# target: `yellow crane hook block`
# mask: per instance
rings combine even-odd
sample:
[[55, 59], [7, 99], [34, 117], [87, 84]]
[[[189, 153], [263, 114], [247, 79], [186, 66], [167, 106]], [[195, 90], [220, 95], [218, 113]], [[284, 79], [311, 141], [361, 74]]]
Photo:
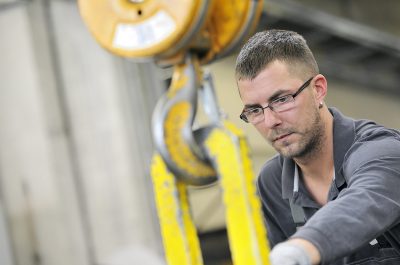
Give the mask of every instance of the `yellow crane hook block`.
[[[233, 264], [238, 265], [268, 265], [269, 248], [261, 213], [261, 205], [256, 195], [255, 181], [244, 135], [231, 124], [221, 119], [219, 115], [210, 125], [193, 132], [193, 122], [196, 114], [197, 96], [200, 89], [213, 87], [211, 79], [204, 78], [200, 66], [221, 58], [229, 54], [248, 37], [257, 22], [262, 10], [263, 0], [78, 0], [81, 16], [98, 43], [113, 54], [140, 60], [153, 60], [160, 64], [175, 66], [170, 89], [160, 98], [154, 111], [152, 125], [154, 142], [157, 150], [153, 158], [151, 172], [160, 224], [167, 261], [169, 265], [199, 265], [203, 264], [196, 228], [191, 217], [187, 193], [187, 185], [206, 185], [217, 181], [221, 188], [226, 212], [225, 216]], [[203, 106], [213, 105], [214, 110], [218, 109], [214, 95]]]
[[262, 0], [79, 0], [78, 4], [81, 15], [89, 30], [100, 45], [114, 54], [140, 60], [150, 59], [155, 60], [165, 65], [170, 65], [183, 60], [184, 55], [189, 52], [194, 53], [201, 59], [201, 64], [205, 64], [227, 55], [245, 39], [254, 27], [262, 10]]

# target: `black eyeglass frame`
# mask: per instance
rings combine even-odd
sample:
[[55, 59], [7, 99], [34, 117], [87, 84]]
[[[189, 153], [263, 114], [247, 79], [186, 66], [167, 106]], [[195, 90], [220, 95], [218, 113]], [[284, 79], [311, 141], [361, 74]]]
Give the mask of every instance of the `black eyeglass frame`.
[[[293, 99], [294, 100], [296, 96], [300, 94], [304, 89], [308, 87], [312, 80], [315, 76], [310, 78], [302, 85], [301, 85], [299, 89], [293, 94], [289, 94], [278, 98], [272, 101], [271, 103], [264, 107], [260, 106], [259, 108], [261, 108], [264, 113], [265, 108], [266, 109], [269, 108], [273, 111], [275, 110], [270, 106], [271, 104], [272, 103], [279, 100], [280, 99], [284, 97], [291, 96]], [[243, 110], [239, 117], [244, 121], [247, 123], [249, 123], [249, 122], [245, 114], [244, 115], [244, 111]]]

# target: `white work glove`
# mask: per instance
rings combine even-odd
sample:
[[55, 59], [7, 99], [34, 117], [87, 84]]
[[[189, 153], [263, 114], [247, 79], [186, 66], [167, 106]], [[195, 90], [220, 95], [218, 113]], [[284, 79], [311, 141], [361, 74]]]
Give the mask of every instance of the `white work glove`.
[[270, 257], [271, 265], [312, 265], [310, 257], [307, 253], [302, 247], [292, 243], [288, 242], [284, 242], [278, 244], [274, 247], [270, 253]]

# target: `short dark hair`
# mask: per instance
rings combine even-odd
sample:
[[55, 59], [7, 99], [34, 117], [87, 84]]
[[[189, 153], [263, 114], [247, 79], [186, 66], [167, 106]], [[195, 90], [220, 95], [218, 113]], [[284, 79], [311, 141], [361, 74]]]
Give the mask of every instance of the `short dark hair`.
[[237, 58], [235, 72], [236, 80], [246, 79], [251, 80], [255, 78], [267, 65], [277, 60], [287, 63], [288, 66], [294, 66], [296, 67], [300, 65], [305, 68], [306, 74], [309, 76], [313, 76], [319, 73], [318, 65], [313, 55], [304, 38], [299, 34], [292, 31], [272, 29], [256, 33], [254, 36], [252, 36], [242, 48]]

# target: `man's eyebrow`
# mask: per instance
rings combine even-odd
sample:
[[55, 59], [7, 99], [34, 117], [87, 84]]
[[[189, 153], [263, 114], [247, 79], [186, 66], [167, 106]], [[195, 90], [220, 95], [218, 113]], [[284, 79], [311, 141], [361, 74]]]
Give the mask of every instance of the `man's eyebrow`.
[[245, 104], [244, 109], [250, 109], [259, 107], [263, 107], [259, 104]]
[[284, 95], [287, 95], [290, 91], [291, 90], [284, 89], [280, 89], [276, 91], [268, 98], [268, 102], [270, 102]]

